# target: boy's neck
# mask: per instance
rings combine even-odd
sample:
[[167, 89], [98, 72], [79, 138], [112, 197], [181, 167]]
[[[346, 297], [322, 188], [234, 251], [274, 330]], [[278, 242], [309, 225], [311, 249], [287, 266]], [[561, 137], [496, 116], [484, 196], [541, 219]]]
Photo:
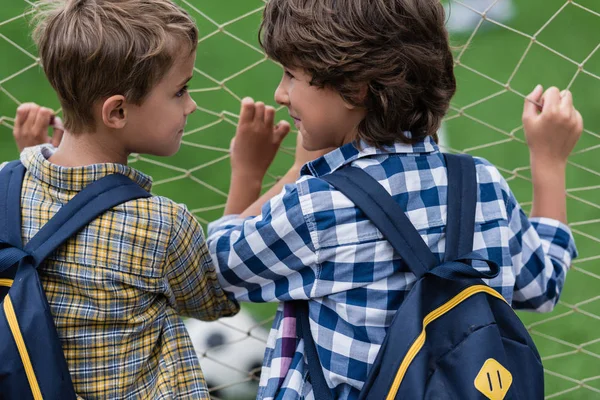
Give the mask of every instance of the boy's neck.
[[48, 160], [54, 164], [65, 167], [80, 167], [94, 164], [109, 163], [117, 163], [127, 165], [127, 161], [129, 154], [116, 143], [106, 140], [106, 136], [96, 133], [84, 133], [76, 135], [65, 133], [59, 146], [55, 152]]

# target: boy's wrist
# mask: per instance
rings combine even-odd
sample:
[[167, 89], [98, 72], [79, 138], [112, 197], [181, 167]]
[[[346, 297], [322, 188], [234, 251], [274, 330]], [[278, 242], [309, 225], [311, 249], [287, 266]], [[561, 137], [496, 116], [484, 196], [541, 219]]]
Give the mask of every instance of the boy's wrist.
[[257, 176], [248, 174], [232, 174], [230, 188], [230, 196], [233, 191], [236, 194], [242, 192], [244, 193], [244, 197], [252, 198], [252, 201], [256, 200], [260, 195], [262, 188], [262, 179]]
[[260, 193], [262, 189], [262, 180], [255, 176], [239, 173], [232, 173], [228, 197], [225, 209], [224, 215], [236, 214], [240, 214], [260, 197]]
[[266, 175], [266, 171], [262, 172], [254, 169], [248, 168], [244, 169], [240, 168], [235, 168], [237, 169], [232, 170], [231, 179], [236, 180], [242, 182], [246, 182], [249, 184], [255, 184], [258, 182], [259, 187], [261, 185], [265, 175]]
[[562, 160], [557, 158], [537, 156], [534, 154], [530, 154], [530, 163], [532, 174], [551, 176], [558, 174], [564, 174], [566, 170], [567, 161], [566, 159]]
[[550, 157], [539, 158], [531, 155], [531, 167], [533, 190], [533, 203], [530, 216], [551, 218], [567, 224], [566, 207], [566, 160], [551, 159]]

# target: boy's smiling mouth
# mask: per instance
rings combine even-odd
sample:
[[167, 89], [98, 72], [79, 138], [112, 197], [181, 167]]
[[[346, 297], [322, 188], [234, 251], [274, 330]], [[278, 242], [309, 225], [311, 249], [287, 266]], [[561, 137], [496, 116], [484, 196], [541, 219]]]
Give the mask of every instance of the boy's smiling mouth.
[[295, 125], [298, 126], [298, 125], [301, 121], [302, 120], [294, 116], [290, 113], [290, 117], [294, 120]]

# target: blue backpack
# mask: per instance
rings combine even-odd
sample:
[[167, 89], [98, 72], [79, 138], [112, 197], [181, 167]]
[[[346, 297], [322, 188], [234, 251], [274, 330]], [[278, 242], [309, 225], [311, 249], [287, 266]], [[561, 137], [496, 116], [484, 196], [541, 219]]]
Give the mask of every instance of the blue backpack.
[[21, 235], [21, 188], [26, 168], [18, 161], [7, 164], [0, 172], [0, 359], [0, 398], [25, 400], [30, 399], [76, 399], [68, 368], [45, 294], [40, 283], [37, 268], [53, 251], [102, 213], [126, 201], [151, 195], [130, 179], [122, 175], [115, 174], [107, 176], [89, 185], [69, 202], [23, 247]]
[[[481, 280], [493, 278], [500, 274], [498, 265], [472, 252], [477, 191], [476, 171], [472, 156], [444, 154], [448, 170], [448, 216], [445, 257], [441, 264], [422, 239], [401, 208], [377, 181], [360, 169], [347, 167], [322, 178], [343, 193], [356, 204], [378, 228], [415, 275], [417, 280], [397, 312], [360, 394], [359, 400], [427, 399], [494, 400], [536, 400], [544, 398], [544, 382], [543, 369], [539, 354], [528, 332], [505, 299]], [[302, 301], [295, 304], [298, 318], [297, 336], [304, 339], [310, 379], [316, 399], [321, 400], [333, 399], [332, 394], [325, 381], [314, 342], [310, 333], [307, 301]], [[487, 264], [491, 272], [481, 272], [472, 267], [474, 261]]]

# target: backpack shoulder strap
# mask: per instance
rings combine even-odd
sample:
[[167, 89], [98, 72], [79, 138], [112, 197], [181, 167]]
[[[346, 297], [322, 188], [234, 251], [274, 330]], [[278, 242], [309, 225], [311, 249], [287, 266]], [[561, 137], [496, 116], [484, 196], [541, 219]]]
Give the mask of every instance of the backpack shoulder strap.
[[4, 243], [18, 248], [22, 248], [21, 227], [21, 211], [20, 207], [22, 182], [25, 174], [25, 168], [19, 160], [8, 163], [0, 172], [0, 245]]
[[360, 168], [352, 167], [346, 167], [322, 178], [348, 197], [357, 207], [361, 209], [379, 230], [403, 259], [413, 273], [420, 279], [427, 271], [439, 264], [439, 260], [430, 250], [408, 218], [403, 210], [383, 187], [373, 178]]
[[52, 252], [72, 236], [106, 211], [118, 205], [137, 198], [152, 197], [149, 193], [129, 178], [120, 174], [110, 174], [90, 184], [59, 210], [56, 214], [25, 246], [25, 250], [34, 257], [36, 268]]
[[445, 256], [443, 261], [452, 261], [473, 251], [473, 242], [478, 189], [475, 163], [471, 156], [464, 154], [460, 155], [444, 154], [448, 172], [447, 201], [448, 205], [447, 214], [446, 237]]
[[308, 370], [315, 399], [324, 400], [333, 400], [333, 396], [331, 391], [326, 382], [315, 344], [310, 329], [308, 301], [291, 301], [296, 313], [296, 332], [298, 337], [304, 339], [304, 351], [308, 366]]
[[[438, 265], [439, 261], [427, 246], [402, 209], [383, 187], [363, 170], [355, 167], [346, 167], [322, 178], [344, 194], [360, 208], [382, 233], [404, 260], [413, 273], [419, 278], [429, 270]], [[468, 155], [454, 155], [444, 154], [448, 171], [448, 198], [445, 261], [453, 260], [472, 251], [474, 230], [475, 209], [477, 200], [477, 185], [474, 159]]]

